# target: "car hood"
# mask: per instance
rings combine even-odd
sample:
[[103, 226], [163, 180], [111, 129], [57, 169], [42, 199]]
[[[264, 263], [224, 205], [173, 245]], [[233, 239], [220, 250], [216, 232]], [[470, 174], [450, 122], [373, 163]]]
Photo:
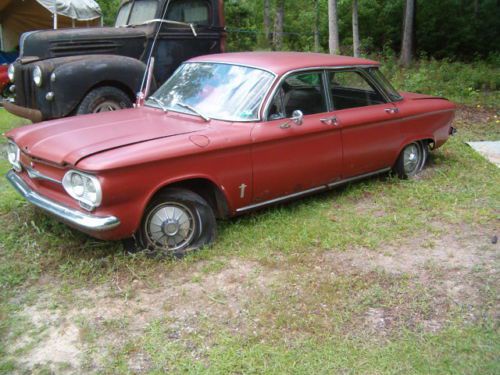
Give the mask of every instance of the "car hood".
[[21, 149], [25, 153], [32, 157], [62, 165], [75, 165], [84, 158], [97, 153], [141, 142], [162, 138], [191, 133], [206, 129], [206, 123], [196, 117], [174, 113], [165, 114], [160, 110], [143, 107], [136, 109], [128, 109], [114, 112], [86, 115], [34, 124], [11, 130], [5, 135], [14, 141]]

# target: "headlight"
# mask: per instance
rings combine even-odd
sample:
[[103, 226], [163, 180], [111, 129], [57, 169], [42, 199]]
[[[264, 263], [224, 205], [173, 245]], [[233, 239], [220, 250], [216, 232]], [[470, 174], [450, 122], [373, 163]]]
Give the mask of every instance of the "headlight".
[[40, 67], [38, 66], [36, 66], [33, 71], [33, 80], [36, 86], [41, 87], [42, 83], [42, 71]]
[[8, 160], [13, 167], [13, 169], [19, 172], [22, 168], [19, 160], [20, 156], [20, 149], [14, 142], [10, 141], [8, 143], [7, 152]]
[[81, 207], [91, 210], [99, 206], [102, 200], [102, 192], [99, 180], [94, 176], [74, 170], [69, 170], [64, 176], [62, 182], [64, 188], [69, 195], [80, 202]]
[[15, 78], [15, 68], [14, 64], [10, 64], [8, 67], [8, 76], [9, 80], [13, 83]]

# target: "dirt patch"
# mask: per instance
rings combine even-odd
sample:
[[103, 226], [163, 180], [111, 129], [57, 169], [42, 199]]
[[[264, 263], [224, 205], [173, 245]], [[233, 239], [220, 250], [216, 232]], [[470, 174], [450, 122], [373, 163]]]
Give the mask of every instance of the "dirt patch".
[[388, 246], [374, 250], [359, 248], [343, 252], [327, 252], [320, 261], [328, 268], [328, 264], [332, 267], [352, 274], [380, 272], [396, 276], [409, 276], [413, 287], [422, 287], [422, 292], [428, 294], [427, 309], [421, 309], [416, 313], [404, 303], [398, 306], [382, 307], [370, 307], [365, 311], [361, 325], [370, 332], [385, 336], [391, 331], [391, 327], [403, 324], [408, 328], [420, 326], [425, 332], [436, 332], [445, 326], [453, 309], [460, 310], [465, 320], [474, 321], [482, 318], [487, 313], [496, 320], [500, 309], [500, 299], [491, 296], [491, 289], [496, 290], [500, 282], [498, 269], [500, 257], [500, 248], [498, 243], [493, 243], [492, 238], [497, 234], [492, 227], [471, 227], [463, 226], [449, 229], [446, 234], [435, 238], [427, 235], [410, 239], [397, 246]]
[[[212, 322], [238, 332], [246, 330], [246, 317], [248, 305], [256, 294], [266, 293], [267, 288], [272, 284], [279, 272], [267, 270], [257, 263], [232, 259], [222, 270], [208, 274], [202, 271], [206, 265], [203, 261], [193, 266], [193, 270], [180, 277], [163, 277], [158, 287], [152, 288], [140, 280], [134, 280], [132, 287], [127, 293], [122, 292], [126, 286], [106, 285], [91, 289], [77, 290], [73, 292], [76, 303], [74, 307], [67, 309], [47, 309], [42, 303], [26, 308], [22, 315], [30, 319], [34, 327], [47, 327], [39, 336], [39, 344], [27, 337], [21, 335], [12, 351], [25, 347], [34, 346], [30, 349], [18, 359], [29, 370], [41, 366], [48, 366], [53, 370], [55, 364], [66, 364], [67, 369], [81, 369], [84, 354], [90, 347], [97, 348], [101, 360], [105, 358], [105, 348], [135, 336], [141, 336], [152, 322], [159, 320], [168, 321], [172, 341], [181, 338], [197, 330], [201, 321], [208, 319]], [[137, 367], [143, 369], [148, 367], [147, 358], [141, 353], [136, 353], [140, 361]], [[49, 294], [39, 300], [48, 301], [53, 300]]]
[[476, 266], [483, 266], [489, 269], [495, 265], [495, 261], [498, 262], [500, 256], [498, 246], [492, 243], [491, 239], [496, 234], [493, 229], [479, 228], [475, 229], [463, 227], [453, 230], [438, 238], [431, 238], [424, 236], [408, 240], [397, 246], [387, 246], [374, 250], [362, 248], [358, 248], [341, 253], [335, 252], [328, 252], [325, 256], [325, 261], [345, 263], [350, 269], [360, 269], [367, 272], [372, 270], [381, 269], [387, 272], [396, 274], [409, 273], [417, 274], [424, 270], [434, 266], [450, 270], [464, 269], [469, 271]]

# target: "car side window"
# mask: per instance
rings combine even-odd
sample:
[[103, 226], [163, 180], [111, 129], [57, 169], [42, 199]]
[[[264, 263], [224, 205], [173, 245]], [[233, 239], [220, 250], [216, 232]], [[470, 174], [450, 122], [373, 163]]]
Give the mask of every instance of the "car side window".
[[171, 5], [167, 15], [167, 19], [169, 20], [188, 23], [192, 23], [198, 25], [210, 25], [210, 19], [209, 12], [210, 8], [209, 3], [205, 0], [185, 0], [183, 1], [176, 1]]
[[272, 120], [291, 117], [293, 112], [296, 110], [302, 111], [304, 115], [326, 112], [327, 108], [323, 82], [323, 76], [321, 72], [307, 72], [294, 74], [286, 78], [277, 91], [271, 103], [269, 114], [269, 119]]
[[334, 110], [338, 110], [372, 105], [384, 103], [385, 101], [381, 94], [366, 80], [364, 76], [357, 71], [333, 71], [328, 73], [329, 87], [333, 104]]

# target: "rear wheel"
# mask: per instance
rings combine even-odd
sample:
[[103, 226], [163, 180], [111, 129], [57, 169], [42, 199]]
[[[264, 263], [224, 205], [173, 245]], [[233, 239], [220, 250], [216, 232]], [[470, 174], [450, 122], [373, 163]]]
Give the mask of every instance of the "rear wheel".
[[104, 86], [92, 90], [86, 95], [78, 107], [76, 113], [78, 115], [92, 113], [96, 113], [119, 110], [120, 109], [132, 107], [132, 102], [127, 94], [118, 88], [109, 86]]
[[189, 252], [211, 243], [215, 240], [216, 232], [216, 221], [212, 209], [202, 197], [188, 190], [180, 189], [167, 189], [155, 197], [147, 207], [139, 230], [136, 235], [139, 247], [152, 255], [167, 255], [182, 256]]
[[402, 151], [395, 165], [394, 169], [398, 176], [403, 179], [410, 178], [418, 174], [423, 168], [427, 159], [428, 153], [428, 144], [422, 141], [418, 141], [410, 144], [405, 147]]

